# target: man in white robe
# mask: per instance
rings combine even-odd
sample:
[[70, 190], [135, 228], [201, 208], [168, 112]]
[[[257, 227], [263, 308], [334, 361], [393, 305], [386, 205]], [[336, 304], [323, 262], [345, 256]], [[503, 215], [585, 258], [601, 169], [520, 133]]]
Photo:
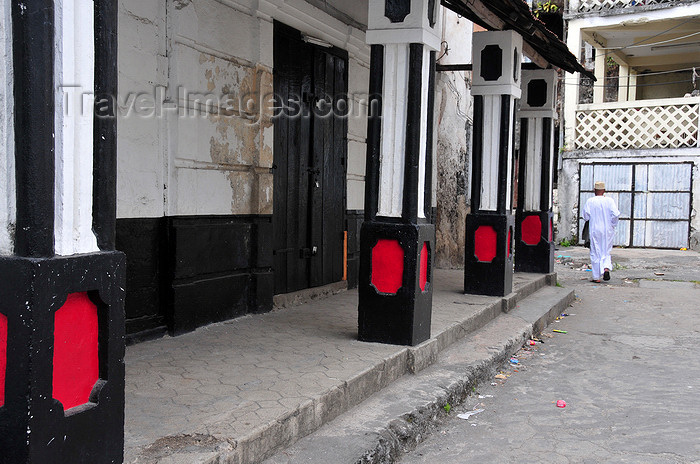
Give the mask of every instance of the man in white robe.
[[589, 221], [590, 254], [593, 282], [599, 282], [602, 274], [605, 281], [610, 280], [610, 269], [612, 268], [611, 253], [615, 228], [617, 224], [620, 213], [613, 199], [604, 196], [605, 190], [605, 182], [596, 182], [594, 186], [595, 190], [595, 196], [586, 201], [583, 212], [583, 219]]

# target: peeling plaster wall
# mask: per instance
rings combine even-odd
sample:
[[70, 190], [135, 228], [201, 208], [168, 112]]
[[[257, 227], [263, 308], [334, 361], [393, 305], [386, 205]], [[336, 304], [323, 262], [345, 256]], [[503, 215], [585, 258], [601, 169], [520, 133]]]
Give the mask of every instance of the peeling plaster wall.
[[14, 247], [15, 201], [16, 197], [15, 187], [14, 158], [14, 140], [13, 121], [14, 117], [12, 55], [10, 0], [0, 0], [0, 254], [12, 254]]
[[559, 243], [563, 238], [569, 240], [578, 235], [577, 222], [579, 206], [579, 164], [584, 163], [664, 163], [693, 162], [692, 177], [692, 189], [693, 193], [690, 228], [690, 248], [694, 250], [700, 250], [700, 216], [697, 211], [700, 204], [700, 149], [696, 148], [677, 149], [637, 150], [580, 151], [564, 152], [559, 178], [557, 199], [559, 215], [555, 240]]
[[578, 235], [577, 222], [578, 213], [579, 167], [579, 160], [570, 158], [565, 152], [558, 177], [557, 202], [558, 217], [555, 218], [556, 230], [555, 241], [559, 242], [564, 239], [571, 240], [573, 237]]
[[[167, 214], [272, 214], [272, 107], [264, 101], [272, 95], [272, 37], [264, 20], [238, 12], [215, 0], [202, 0], [189, 3], [173, 11], [171, 89], [181, 89], [173, 96], [180, 109], [187, 109], [188, 116], [175, 118], [172, 122], [173, 148], [170, 170], [170, 188]], [[192, 99], [192, 93], [201, 96]]]
[[[277, 19], [308, 34], [349, 51], [349, 93], [359, 111], [365, 114], [369, 74], [369, 49], [364, 43], [366, 4], [361, 8], [336, 0], [314, 6], [316, 2], [272, 0], [180, 0], [173, 2], [162, 0], [121, 0], [119, 6], [119, 65], [120, 107], [119, 128], [118, 217], [154, 217], [180, 215], [272, 214], [273, 162], [272, 91], [273, 21]], [[366, 142], [366, 118], [362, 116], [349, 120], [348, 147], [348, 209], [363, 210]], [[152, 103], [156, 110], [149, 111], [139, 107], [139, 102]]]
[[[470, 92], [470, 72], [438, 72], [436, 79], [437, 145], [436, 149], [437, 185], [435, 198], [437, 206], [436, 229], [436, 266], [442, 268], [460, 268], [464, 266], [465, 227], [470, 191], [470, 171], [472, 112], [472, 100]], [[443, 38], [448, 43], [449, 51], [438, 63], [442, 64], [460, 64], [471, 63], [471, 45], [472, 23], [449, 11], [445, 11], [444, 19]]]
[[164, 215], [165, 182], [164, 178], [166, 130], [164, 119], [140, 110], [138, 103], [148, 103], [149, 98], [155, 101], [156, 87], [164, 88], [167, 84], [168, 66], [166, 55], [166, 43], [165, 0], [120, 0], [118, 7], [118, 105], [117, 124], [118, 130], [117, 217], [160, 217]]
[[[364, 210], [364, 186], [366, 162], [366, 153], [367, 121], [366, 117], [350, 117], [348, 121], [348, 140], [347, 189], [347, 210]], [[368, 95], [369, 71], [368, 63], [356, 57], [349, 57], [349, 96], [353, 99], [353, 103], [359, 112], [359, 114], [366, 115], [368, 111]]]

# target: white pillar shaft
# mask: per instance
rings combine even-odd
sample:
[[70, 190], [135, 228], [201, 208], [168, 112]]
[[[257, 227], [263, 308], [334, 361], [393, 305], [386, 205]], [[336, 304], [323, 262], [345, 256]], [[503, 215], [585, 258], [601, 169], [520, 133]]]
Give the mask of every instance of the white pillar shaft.
[[628, 100], [629, 74], [629, 66], [620, 64], [619, 68], [618, 91], [618, 101], [623, 102]]
[[407, 93], [408, 85], [409, 44], [387, 44], [384, 48], [384, 74], [382, 100], [383, 111], [382, 116], [381, 146], [378, 209], [378, 216], [400, 217], [402, 213], [405, 157]]
[[93, 111], [92, 105], [94, 88], [94, 3], [90, 0], [65, 0], [56, 3], [55, 13], [56, 29], [56, 47], [55, 76], [56, 90], [55, 151], [56, 167], [55, 190], [55, 253], [61, 255], [67, 255], [97, 251], [98, 247], [92, 227]]
[[604, 103], [604, 97], [605, 72], [606, 64], [606, 56], [604, 51], [596, 48], [595, 51], [595, 67], [594, 74], [596, 78], [593, 94], [593, 103]]
[[13, 78], [12, 64], [13, 60], [11, 26], [11, 6], [9, 0], [0, 0], [0, 255], [7, 255], [13, 252], [14, 247], [12, 230], [14, 226], [16, 218], [15, 204], [16, 200], [14, 162], [14, 117]]
[[558, 151], [554, 145], [554, 130], [553, 128], [549, 135], [547, 142], [550, 146], [549, 169], [548, 168], [549, 175], [547, 180], [548, 184], [548, 190], [549, 194], [547, 197], [547, 204], [542, 207], [543, 210], [551, 210], [553, 206], [553, 188], [554, 166], [554, 160], [557, 155], [558, 157]]
[[482, 173], [481, 182], [481, 198], [480, 209], [488, 211], [497, 211], [499, 172], [500, 122], [501, 118], [501, 95], [484, 95], [483, 123], [484, 121], [483, 134]]
[[[565, 139], [563, 142], [567, 150], [571, 150], [575, 149], [576, 108], [578, 103], [580, 76], [579, 74], [564, 74], [564, 115], [563, 120], [565, 135]], [[568, 25], [567, 38], [567, 46], [575, 56], [580, 56], [582, 43], [579, 22], [571, 20]]]
[[418, 217], [425, 218], [425, 193], [427, 144], [428, 118], [434, 116], [428, 114], [428, 105], [430, 74], [430, 49], [423, 46], [422, 68], [421, 114], [419, 166], [418, 189]]
[[630, 70], [629, 78], [628, 101], [635, 101], [637, 98], [637, 72], [633, 70]]
[[508, 144], [508, 153], [506, 171], [506, 210], [510, 212], [512, 195], [512, 156], [512, 124], [508, 124], [509, 130], [503, 141], [501, 137], [501, 122], [503, 117], [507, 117], [508, 121], [512, 121], [515, 102], [514, 98], [510, 96], [509, 115], [502, 115], [502, 95], [483, 95], [484, 106], [483, 111], [483, 140], [481, 190], [481, 200], [479, 209], [485, 211], [496, 211], [498, 207], [498, 197], [500, 177], [500, 151], [502, 142]]
[[509, 113], [508, 116], [510, 123], [508, 126], [509, 130], [507, 136], [508, 151], [506, 173], [506, 196], [505, 200], [506, 204], [505, 207], [507, 212], [511, 212], [512, 206], [512, 201], [513, 193], [512, 195], [513, 181], [513, 158], [514, 148], [513, 143], [514, 119], [514, 115], [516, 103], [516, 98], [510, 97]]
[[540, 208], [540, 200], [542, 184], [542, 164], [543, 132], [543, 118], [529, 118], [527, 126], [527, 147], [521, 147], [522, 156], [526, 156], [525, 170], [524, 177], [525, 181], [524, 196], [524, 207], [526, 211], [538, 211]]
[[[386, 44], [384, 50], [383, 113], [382, 118], [380, 176], [378, 215], [389, 217], [401, 217], [403, 209], [404, 177], [406, 150], [407, 102], [409, 74], [409, 44]], [[424, 46], [422, 60], [422, 74], [420, 141], [418, 185], [418, 217], [425, 218], [425, 188], [428, 117], [428, 101], [430, 62], [430, 49]]]
[[[528, 212], [544, 211], [549, 210], [552, 206], [551, 191], [552, 193], [553, 179], [552, 173], [553, 165], [553, 161], [556, 154], [554, 151], [554, 134], [552, 130], [548, 134], [544, 135], [544, 119], [540, 117], [528, 118], [527, 131], [527, 147], [521, 147], [522, 152], [521, 156], [525, 156], [524, 189], [524, 197], [523, 202], [524, 210]], [[549, 177], [545, 180], [546, 184], [542, 185], [542, 166], [545, 144], [549, 145], [549, 154], [548, 167]], [[546, 188], [550, 194], [546, 204], [541, 205], [541, 194], [542, 188]]]

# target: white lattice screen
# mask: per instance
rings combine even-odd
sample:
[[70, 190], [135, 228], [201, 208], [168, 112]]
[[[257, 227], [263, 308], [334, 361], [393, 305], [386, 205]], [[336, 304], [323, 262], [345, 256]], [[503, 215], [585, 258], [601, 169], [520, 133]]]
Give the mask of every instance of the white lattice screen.
[[[692, 99], [673, 99], [676, 104], [650, 105], [646, 102], [631, 102], [620, 104], [581, 105], [587, 107], [576, 112], [576, 149], [619, 149], [699, 147], [700, 99]], [[645, 106], [629, 106], [635, 104], [645, 103]]]
[[669, 3], [674, 3], [674, 0], [580, 0], [578, 11], [581, 12], [596, 11], [620, 8], [624, 8], [643, 5], [649, 5]]

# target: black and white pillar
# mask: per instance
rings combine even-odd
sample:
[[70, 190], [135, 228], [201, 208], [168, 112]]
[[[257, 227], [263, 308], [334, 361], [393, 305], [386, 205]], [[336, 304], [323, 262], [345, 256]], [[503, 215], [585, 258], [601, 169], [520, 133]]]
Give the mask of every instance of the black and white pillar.
[[554, 151], [554, 127], [557, 71], [548, 69], [522, 70], [523, 95], [518, 116], [521, 120], [518, 206], [516, 210], [516, 223], [515, 270], [521, 272], [552, 273], [554, 265], [553, 218], [552, 209], [552, 175]]
[[429, 338], [432, 302], [432, 254], [435, 248], [435, 229], [430, 219], [431, 214], [434, 83], [436, 52], [440, 47], [441, 38], [440, 3], [433, 0], [370, 0], [367, 41], [371, 46], [370, 85], [370, 117], [368, 123], [368, 148], [366, 170], [365, 219], [361, 233], [359, 297], [359, 340], [408, 345], [415, 345]]
[[109, 188], [117, 174], [113, 159], [116, 129], [114, 117], [96, 118], [93, 108], [95, 90], [115, 96], [116, 71], [116, 2], [112, 0], [27, 0], [20, 2], [0, 1], [0, 105], [0, 240], [0, 358], [0, 463], [41, 462], [70, 463], [82, 462], [119, 463], [123, 460], [124, 380], [124, 255], [99, 239], [111, 222], [103, 211], [114, 211], [116, 192]]
[[465, 293], [504, 296], [512, 291], [514, 218], [512, 214], [513, 180], [514, 122], [516, 101], [520, 96], [522, 37], [512, 31], [496, 31], [492, 32], [478, 32], [473, 35], [473, 71], [472, 94], [474, 98], [474, 120], [471, 192], [471, 212], [467, 215], [465, 247]]

